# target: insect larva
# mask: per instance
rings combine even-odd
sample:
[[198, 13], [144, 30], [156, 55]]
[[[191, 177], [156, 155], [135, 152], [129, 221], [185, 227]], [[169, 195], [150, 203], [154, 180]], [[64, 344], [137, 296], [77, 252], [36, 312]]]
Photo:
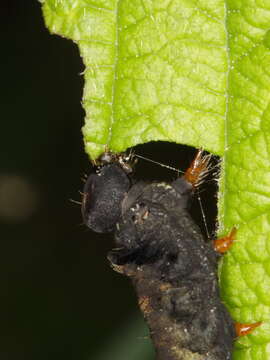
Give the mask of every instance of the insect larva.
[[211, 243], [205, 242], [200, 230], [191, 217], [188, 210], [191, 198], [195, 188], [200, 184], [207, 172], [210, 156], [203, 156], [201, 149], [192, 163], [183, 176], [170, 183], [160, 182], [145, 183], [139, 182], [132, 184], [127, 166], [120, 155], [108, 157], [114, 162], [102, 165], [99, 174], [90, 174], [84, 189], [82, 212], [86, 225], [96, 232], [114, 231], [116, 248], [109, 253], [108, 258], [115, 270], [130, 277], [136, 290], [140, 307], [148, 324], [155, 347], [158, 360], [231, 360], [233, 342], [242, 326], [235, 324], [220, 299], [217, 275], [217, 267], [218, 251], [223, 254], [233, 242], [236, 233], [235, 229], [227, 236], [214, 242], [215, 250]]

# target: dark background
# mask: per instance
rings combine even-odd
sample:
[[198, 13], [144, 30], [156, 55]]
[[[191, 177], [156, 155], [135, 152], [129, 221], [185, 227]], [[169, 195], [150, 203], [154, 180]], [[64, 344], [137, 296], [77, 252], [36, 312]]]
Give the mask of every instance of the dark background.
[[[81, 104], [83, 77], [79, 75], [84, 69], [76, 45], [66, 39], [50, 35], [44, 25], [41, 13], [41, 5], [37, 0], [1, 1], [0, 9], [1, 23], [1, 110], [0, 145], [0, 352], [1, 360], [26, 359], [53, 359], [144, 360], [153, 359], [149, 345], [148, 335], [137, 309], [136, 299], [128, 280], [111, 270], [106, 259], [106, 253], [112, 246], [112, 238], [94, 234], [81, 225], [80, 207], [68, 199], [80, 200], [79, 192], [83, 185], [81, 178], [91, 170], [90, 162], [84, 153], [81, 132], [84, 114]], [[163, 143], [157, 143], [138, 147], [137, 152], [153, 159], [184, 169], [194, 156], [195, 149]], [[166, 169], [140, 161], [137, 167], [137, 177], [174, 179], [176, 174]], [[201, 196], [208, 199], [207, 220], [211, 234], [214, 228], [215, 214], [214, 190], [206, 190]], [[201, 222], [202, 217], [196, 200], [193, 205], [195, 217]]]

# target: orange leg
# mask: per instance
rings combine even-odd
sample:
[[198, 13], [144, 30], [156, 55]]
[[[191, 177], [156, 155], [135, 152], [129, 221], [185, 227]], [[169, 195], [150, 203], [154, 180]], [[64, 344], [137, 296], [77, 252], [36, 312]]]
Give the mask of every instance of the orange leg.
[[253, 330], [262, 324], [262, 322], [258, 322], [251, 324], [245, 324], [236, 322], [235, 324], [235, 328], [237, 336], [238, 337], [247, 335], [251, 333], [252, 333]]
[[228, 251], [231, 246], [232, 246], [233, 242], [235, 239], [235, 237], [237, 230], [234, 226], [233, 228], [229, 234], [228, 235], [218, 239], [214, 240], [213, 243], [214, 248], [218, 253], [223, 254]]
[[209, 164], [211, 157], [211, 155], [203, 155], [203, 151], [201, 148], [197, 153], [194, 159], [189, 167], [185, 172], [184, 176], [185, 180], [191, 184], [194, 189], [199, 186], [207, 174], [209, 169]]

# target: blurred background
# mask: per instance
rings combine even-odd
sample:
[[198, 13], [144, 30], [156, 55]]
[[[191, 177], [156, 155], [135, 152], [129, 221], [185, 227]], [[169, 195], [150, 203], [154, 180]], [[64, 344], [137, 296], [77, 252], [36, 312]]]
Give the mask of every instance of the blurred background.
[[[137, 307], [136, 298], [128, 279], [112, 271], [106, 259], [106, 255], [113, 245], [112, 237], [94, 234], [81, 224], [80, 206], [69, 200], [81, 201], [79, 193], [83, 186], [81, 178], [91, 171], [91, 165], [84, 152], [81, 133], [84, 113], [80, 103], [84, 78], [80, 74], [84, 69], [76, 45], [66, 39], [50, 35], [44, 25], [41, 13], [41, 7], [39, 1], [11, 0], [1, 2], [0, 7], [2, 43], [1, 50], [1, 116], [0, 139], [0, 306], [0, 360], [26, 359], [105, 360], [152, 360], [154, 356], [148, 333]], [[195, 149], [167, 143], [157, 143], [137, 147], [136, 152], [155, 160], [185, 169], [195, 154]], [[173, 179], [178, 175], [153, 164], [140, 161], [137, 166], [137, 177], [149, 179]], [[210, 233], [214, 232], [216, 211], [215, 204], [215, 184], [201, 194], [207, 210], [207, 220]], [[195, 199], [194, 206], [194, 215], [204, 230], [201, 213]]]

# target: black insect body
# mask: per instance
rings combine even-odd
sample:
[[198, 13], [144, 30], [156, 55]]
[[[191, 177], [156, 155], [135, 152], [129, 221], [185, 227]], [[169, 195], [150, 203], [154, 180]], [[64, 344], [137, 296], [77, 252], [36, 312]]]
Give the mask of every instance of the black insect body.
[[105, 233], [113, 231], [117, 222], [120, 218], [121, 214], [121, 204], [130, 187], [130, 181], [125, 171], [116, 163], [112, 163], [107, 165], [102, 166], [98, 173], [90, 174], [86, 182], [83, 190], [82, 207], [82, 215], [84, 223], [92, 230], [99, 233]]
[[[220, 360], [231, 359], [232, 345], [236, 336], [233, 322], [224, 306], [220, 301], [217, 277], [217, 256], [211, 245], [206, 244], [199, 229], [190, 216], [187, 209], [191, 194], [191, 186], [184, 178], [180, 178], [171, 184], [163, 183], [152, 183], [142, 188], [141, 184], [133, 186], [123, 204], [123, 214], [115, 232], [116, 247], [121, 250], [113, 251], [109, 254], [110, 261], [115, 265], [117, 270], [131, 277], [139, 299], [139, 303], [149, 326], [159, 360], [194, 359]], [[124, 206], [128, 201], [130, 206]]]
[[130, 277], [135, 287], [141, 309], [148, 324], [155, 347], [158, 360], [230, 360], [233, 341], [236, 336], [233, 322], [221, 301], [219, 295], [217, 276], [217, 256], [211, 245], [205, 242], [200, 230], [189, 214], [188, 207], [195, 186], [184, 176], [171, 183], [153, 183], [147, 184], [139, 182], [132, 186], [123, 168], [114, 163], [103, 167], [99, 175], [91, 175], [85, 185], [83, 211], [86, 224], [92, 229], [99, 232], [115, 231], [115, 240], [117, 249], [110, 252], [108, 257], [114, 269]]

